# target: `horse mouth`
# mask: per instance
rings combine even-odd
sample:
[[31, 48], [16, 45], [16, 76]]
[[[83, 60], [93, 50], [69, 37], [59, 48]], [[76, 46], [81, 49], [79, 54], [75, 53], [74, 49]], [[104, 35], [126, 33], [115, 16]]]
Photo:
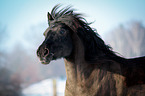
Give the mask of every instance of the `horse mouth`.
[[50, 63], [50, 62], [53, 58], [54, 54], [52, 53], [50, 53], [50, 54], [42, 58], [40, 58], [41, 63], [46, 65]]

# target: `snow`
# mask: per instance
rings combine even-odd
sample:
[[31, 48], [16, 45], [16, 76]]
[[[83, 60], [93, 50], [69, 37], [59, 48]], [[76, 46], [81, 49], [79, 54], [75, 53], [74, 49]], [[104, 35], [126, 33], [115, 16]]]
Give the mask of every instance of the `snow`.
[[[53, 79], [48, 79], [44, 80], [40, 82], [33, 84], [26, 88], [22, 90], [22, 92], [24, 96], [53, 96]], [[56, 78], [55, 81], [56, 79], [56, 84], [57, 90], [56, 88], [57, 92], [57, 96], [64, 96], [64, 92], [65, 88], [66, 79], [62, 78]]]

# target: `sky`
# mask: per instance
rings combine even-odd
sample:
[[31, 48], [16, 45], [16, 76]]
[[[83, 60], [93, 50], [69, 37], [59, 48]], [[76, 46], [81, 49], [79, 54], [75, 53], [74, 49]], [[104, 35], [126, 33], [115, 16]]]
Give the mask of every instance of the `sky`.
[[62, 4], [63, 6], [72, 5], [75, 10], [76, 8], [78, 13], [83, 13], [85, 18], [89, 22], [95, 21], [91, 26], [94, 28], [96, 28], [98, 33], [102, 36], [103, 35], [107, 32], [120, 25], [128, 22], [134, 20], [141, 21], [145, 26], [145, 0], [0, 0], [0, 24], [6, 26], [7, 30], [9, 33], [11, 38], [10, 39], [9, 46], [11, 46], [15, 44], [15, 42], [20, 41], [23, 43], [25, 42], [24, 37], [24, 33], [32, 26], [34, 26], [44, 22], [47, 26], [47, 12], [50, 12], [53, 7], [57, 4]]

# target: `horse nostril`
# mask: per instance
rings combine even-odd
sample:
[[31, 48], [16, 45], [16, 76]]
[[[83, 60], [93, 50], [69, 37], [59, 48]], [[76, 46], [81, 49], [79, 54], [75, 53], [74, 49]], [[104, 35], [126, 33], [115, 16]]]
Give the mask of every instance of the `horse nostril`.
[[49, 51], [46, 47], [44, 51], [44, 56], [47, 56], [49, 53]]

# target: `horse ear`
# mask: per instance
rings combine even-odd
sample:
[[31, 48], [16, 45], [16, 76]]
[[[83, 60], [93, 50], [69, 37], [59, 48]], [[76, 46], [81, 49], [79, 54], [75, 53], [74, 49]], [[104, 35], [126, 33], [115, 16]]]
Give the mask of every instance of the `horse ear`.
[[48, 16], [48, 21], [54, 20], [54, 19], [50, 13], [48, 11], [47, 18]]

